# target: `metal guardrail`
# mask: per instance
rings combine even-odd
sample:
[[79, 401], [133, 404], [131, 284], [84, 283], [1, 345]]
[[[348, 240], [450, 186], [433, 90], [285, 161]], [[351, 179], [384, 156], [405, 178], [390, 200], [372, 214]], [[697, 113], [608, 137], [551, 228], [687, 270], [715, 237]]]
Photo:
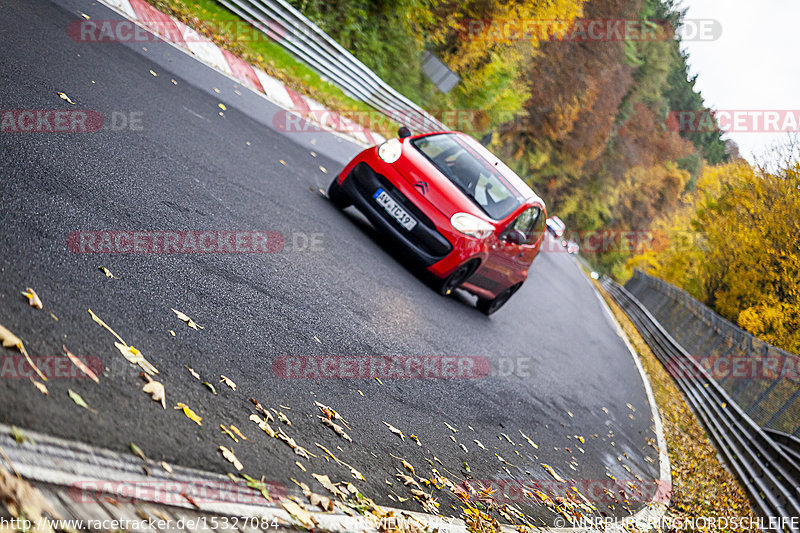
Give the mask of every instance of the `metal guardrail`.
[[652, 277], [637, 269], [625, 286], [647, 308], [669, 333], [697, 359], [718, 370], [729, 369], [713, 373], [718, 382], [759, 426], [800, 437], [800, 357], [760, 340], [722, 317], [684, 291], [658, 278]]
[[602, 278], [601, 285], [628, 316], [656, 356], [667, 369], [681, 390], [690, 406], [705, 426], [709, 434], [736, 473], [764, 517], [776, 519], [777, 531], [794, 532], [796, 523], [788, 519], [800, 516], [800, 466], [763, 430], [738, 406], [726, 392], [707, 372], [662, 326], [645, 307], [628, 291], [608, 278]]
[[321, 75], [344, 90], [348, 95], [366, 103], [391, 119], [418, 132], [428, 132], [448, 129], [445, 125], [395, 90], [308, 19], [284, 0], [216, 0], [221, 4], [283, 47], [293, 55], [307, 64]]

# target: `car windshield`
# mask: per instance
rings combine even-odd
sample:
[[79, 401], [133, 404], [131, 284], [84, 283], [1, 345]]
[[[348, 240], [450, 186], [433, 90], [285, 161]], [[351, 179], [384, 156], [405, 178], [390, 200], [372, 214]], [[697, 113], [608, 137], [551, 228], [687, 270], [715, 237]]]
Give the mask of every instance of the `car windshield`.
[[503, 219], [522, 204], [523, 199], [494, 166], [493, 164], [480, 155], [464, 140], [453, 134], [436, 134], [415, 139], [410, 142], [437, 167], [442, 173], [491, 218], [497, 220]]

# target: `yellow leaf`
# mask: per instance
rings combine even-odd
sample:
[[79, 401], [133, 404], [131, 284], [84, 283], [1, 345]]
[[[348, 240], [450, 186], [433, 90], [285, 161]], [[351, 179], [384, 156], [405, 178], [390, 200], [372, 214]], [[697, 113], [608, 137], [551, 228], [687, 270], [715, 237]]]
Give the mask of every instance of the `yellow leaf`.
[[35, 380], [31, 377], [30, 380], [35, 387], [43, 394], [45, 395], [49, 395], [49, 392], [47, 388], [44, 384], [39, 382]]
[[174, 409], [178, 410], [182, 409], [185, 415], [193, 421], [202, 427], [202, 418], [198, 415], [184, 403], [178, 403]]
[[286, 511], [305, 528], [311, 530], [316, 527], [316, 522], [312, 514], [292, 500], [286, 499], [281, 502], [281, 504]]
[[107, 268], [102, 266], [98, 266], [98, 269], [102, 271], [108, 278], [115, 278], [115, 277]]
[[26, 288], [26, 292], [22, 292], [21, 294], [27, 297], [29, 301], [29, 305], [37, 309], [42, 309], [43, 305], [40, 298], [34, 290], [30, 288]]
[[224, 425], [220, 424], [220, 428], [224, 434], [225, 434], [230, 437], [233, 441], [238, 443], [239, 442], [236, 436], [227, 428]]

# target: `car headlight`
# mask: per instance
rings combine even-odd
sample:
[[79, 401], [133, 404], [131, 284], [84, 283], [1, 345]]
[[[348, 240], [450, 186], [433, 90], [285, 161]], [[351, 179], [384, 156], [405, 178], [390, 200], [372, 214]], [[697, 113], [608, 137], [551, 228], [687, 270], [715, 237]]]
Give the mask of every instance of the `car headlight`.
[[402, 145], [399, 140], [392, 138], [381, 144], [378, 149], [378, 156], [385, 162], [391, 164], [397, 161], [400, 157], [402, 153]]
[[484, 239], [490, 236], [495, 229], [493, 225], [471, 214], [461, 212], [453, 215], [450, 220], [451, 224], [455, 229], [464, 234], [479, 239]]

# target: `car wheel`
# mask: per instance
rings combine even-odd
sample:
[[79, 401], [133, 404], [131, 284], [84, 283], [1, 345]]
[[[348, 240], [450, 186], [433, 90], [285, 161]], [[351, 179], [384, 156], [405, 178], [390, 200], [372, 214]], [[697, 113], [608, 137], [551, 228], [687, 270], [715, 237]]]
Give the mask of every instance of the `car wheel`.
[[335, 206], [341, 209], [348, 207], [353, 203], [351, 199], [341, 185], [340, 185], [335, 178], [330, 185], [328, 191], [328, 197]]
[[479, 298], [476, 307], [479, 310], [488, 316], [494, 313], [501, 308], [522, 285], [523, 284], [519, 283], [506, 289], [492, 299]]
[[480, 263], [476, 260], [472, 260], [464, 263], [457, 268], [449, 275], [445, 278], [437, 282], [435, 288], [441, 295], [446, 296], [450, 295], [453, 291], [466, 281], [477, 269]]

